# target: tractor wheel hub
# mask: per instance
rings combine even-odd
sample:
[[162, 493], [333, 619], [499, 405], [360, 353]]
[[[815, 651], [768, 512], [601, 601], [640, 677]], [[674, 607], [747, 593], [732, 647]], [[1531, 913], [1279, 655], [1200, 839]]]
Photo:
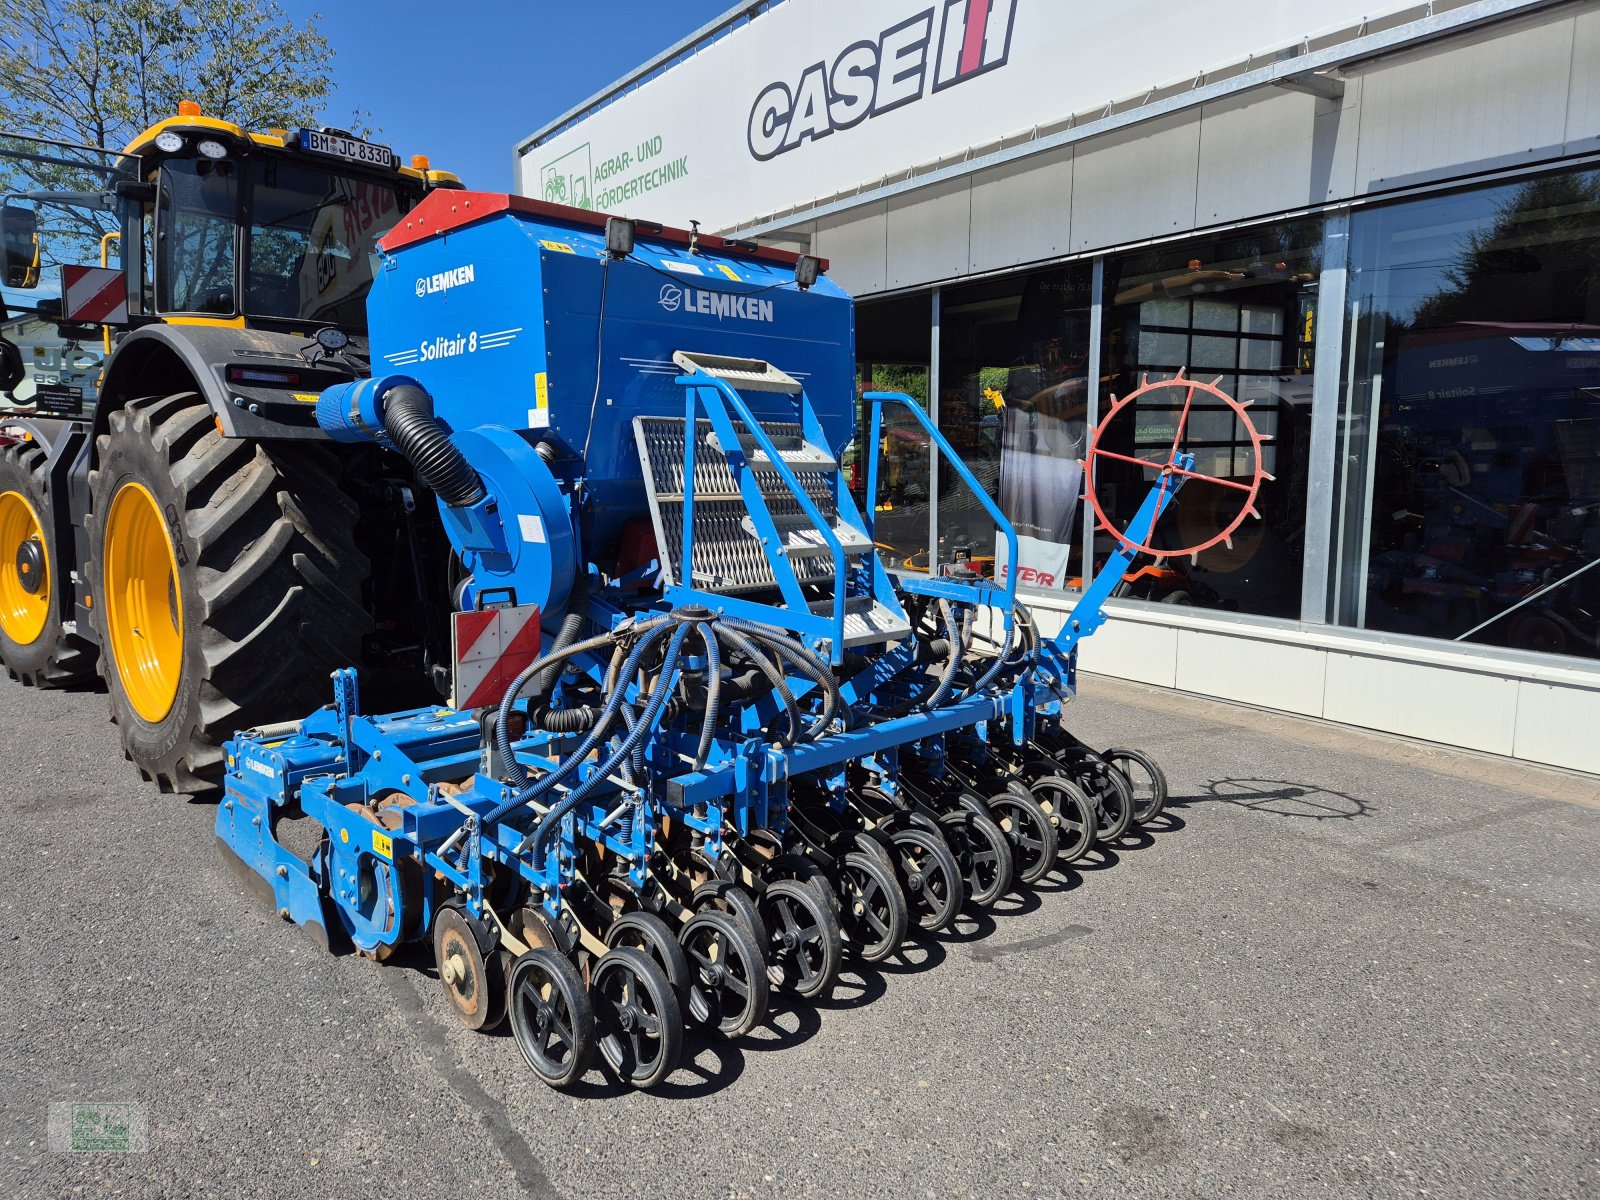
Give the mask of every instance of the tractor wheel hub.
[[45, 580], [43, 550], [42, 545], [37, 539], [29, 539], [22, 542], [17, 549], [14, 566], [22, 589], [30, 595], [38, 595], [43, 588]]

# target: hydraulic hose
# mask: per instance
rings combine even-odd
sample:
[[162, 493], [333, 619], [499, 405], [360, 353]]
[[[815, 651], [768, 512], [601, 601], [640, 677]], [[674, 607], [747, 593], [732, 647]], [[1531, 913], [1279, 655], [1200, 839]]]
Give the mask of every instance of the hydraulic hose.
[[701, 732], [693, 767], [696, 772], [703, 770], [708, 759], [721, 708], [721, 655], [715, 629], [708, 623], [699, 623], [697, 629], [704, 647], [707, 661], [706, 709], [702, 721]]
[[717, 632], [733, 649], [742, 654], [759, 669], [782, 700], [788, 720], [789, 730], [779, 741], [786, 748], [791, 747], [801, 738], [802, 722], [797, 701], [788, 687], [781, 672], [761, 652], [751, 640], [738, 630], [724, 624]]
[[[623, 689], [618, 688], [610, 691], [608, 700], [595, 724], [577, 747], [552, 772], [523, 787], [485, 816], [484, 823], [496, 821], [541, 795], [570, 774], [605, 737], [624, 699]], [[663, 620], [649, 625], [629, 655], [623, 675], [631, 675], [648, 649], [666, 630], [667, 621]], [[514, 761], [509, 754], [509, 739], [505, 732], [505, 719], [515, 699], [517, 687], [515, 682], [502, 702], [497, 731], [505, 746], [503, 756], [508, 763]], [[583, 649], [599, 648], [579, 642], [563, 654], [569, 656]], [[603, 645], [614, 640], [614, 633], [590, 641]], [[542, 663], [534, 663], [522, 676], [528, 676], [541, 668]]]
[[939, 602], [941, 614], [945, 621], [947, 640], [951, 643], [946, 668], [933, 693], [922, 706], [930, 710], [938, 707], [950, 691], [954, 684], [961, 656], [957, 648], [960, 644], [960, 632], [953, 608], [947, 600], [941, 598]]
[[460, 508], [476, 504], [487, 494], [476, 472], [434, 415], [432, 398], [420, 386], [401, 383], [384, 394], [383, 422], [385, 431], [398, 452], [410, 462], [423, 482], [451, 508]]
[[[555, 667], [578, 654], [611, 646], [620, 648], [615, 631], [608, 631], [544, 656], [521, 672], [508, 688], [500, 704], [495, 724], [496, 743], [501, 759], [511, 774], [513, 783], [520, 787], [528, 784], [527, 772], [514, 757], [507, 725], [511, 711], [522, 691], [536, 675]], [[635, 632], [645, 632], [661, 627], [665, 622], [664, 618], [635, 627]], [[606, 694], [611, 694], [612, 690], [609, 686]]]
[[[535, 862], [543, 857], [562, 820], [592, 791], [612, 773], [648, 732], [653, 731], [661, 716], [672, 687], [672, 674], [676, 666], [683, 642], [693, 627], [693, 623], [683, 623], [674, 631], [649, 701], [641, 718], [607, 759], [585, 780], [572, 790], [540, 819], [533, 832], [532, 851]], [[566, 758], [563, 765], [576, 765], [580, 758], [576, 754]], [[660, 631], [653, 631], [645, 640], [652, 643]], [[544, 784], [556, 777], [553, 773], [540, 782]]]
[[1014, 642], [1015, 627], [1006, 629], [1000, 650], [985, 674], [963, 693], [963, 698], [984, 691], [1005, 666]]
[[821, 715], [810, 724], [805, 734], [806, 740], [813, 740], [827, 728], [837, 714], [845, 709], [838, 682], [829, 666], [798, 641], [773, 629], [737, 618], [725, 618], [725, 624], [744, 632], [799, 668], [802, 673], [817, 683], [823, 695], [823, 709]]
[[[589, 586], [587, 571], [579, 571], [572, 587], [567, 603], [567, 609], [552, 647], [552, 653], [558, 653], [566, 649], [576, 641], [586, 617]], [[535, 677], [531, 697], [532, 701], [542, 701], [558, 676], [556, 668], [552, 667], [541, 672]]]

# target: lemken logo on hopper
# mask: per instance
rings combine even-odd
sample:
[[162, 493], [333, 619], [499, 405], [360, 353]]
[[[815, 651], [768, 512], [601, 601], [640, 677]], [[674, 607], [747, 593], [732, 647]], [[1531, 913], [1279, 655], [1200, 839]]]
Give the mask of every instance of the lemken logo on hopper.
[[450, 289], [474, 282], [474, 267], [471, 263], [448, 270], [417, 278], [415, 292], [418, 297], [445, 292]]
[[658, 299], [660, 306], [668, 312], [686, 311], [713, 316], [719, 319], [730, 318], [771, 323], [774, 319], [774, 306], [771, 300], [740, 294], [669, 285], [662, 286]]

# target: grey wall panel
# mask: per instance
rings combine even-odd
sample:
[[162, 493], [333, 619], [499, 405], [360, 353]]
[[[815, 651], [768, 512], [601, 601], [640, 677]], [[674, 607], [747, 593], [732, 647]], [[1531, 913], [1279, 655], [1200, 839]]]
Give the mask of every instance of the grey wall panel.
[[1071, 147], [978, 173], [973, 176], [969, 268], [974, 271], [985, 271], [1069, 252], [1072, 202], [1073, 154]]
[[1325, 194], [1310, 194], [1314, 185], [1314, 144], [1319, 110], [1340, 113], [1344, 105], [1301, 93], [1272, 88], [1203, 107], [1195, 214], [1200, 225], [1252, 217], [1325, 201]]
[[1381, 60], [1362, 71], [1363, 82], [1356, 187], [1360, 193], [1546, 157], [1558, 152], [1565, 138], [1574, 22], [1569, 9], [1565, 13], [1460, 37], [1439, 48]]
[[887, 286], [897, 288], [957, 277], [968, 270], [968, 236], [971, 208], [969, 179], [958, 179], [888, 201], [887, 220]]
[[814, 237], [814, 253], [830, 260], [830, 277], [852, 295], [860, 296], [887, 290], [886, 202], [878, 200], [844, 216], [818, 221]]
[[1348, 198], [1355, 194], [1356, 167], [1359, 145], [1362, 79], [1357, 76], [1344, 80], [1345, 94], [1341, 104], [1319, 103], [1313, 126], [1311, 156], [1311, 176], [1306, 193], [1316, 204]]
[[1568, 153], [1589, 152], [1600, 148], [1600, 4], [1586, 8], [1575, 17], [1573, 42], [1572, 67], [1566, 123], [1565, 148]]
[[1074, 251], [1090, 250], [1118, 243], [1161, 236], [1193, 227], [1200, 137], [1199, 113], [1185, 113], [1118, 133], [1079, 148], [1074, 161], [1071, 242]]

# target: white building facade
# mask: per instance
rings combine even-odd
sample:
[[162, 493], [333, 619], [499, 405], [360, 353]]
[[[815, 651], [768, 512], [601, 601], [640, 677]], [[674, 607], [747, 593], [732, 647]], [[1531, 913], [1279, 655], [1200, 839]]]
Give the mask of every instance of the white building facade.
[[[517, 146], [517, 181], [528, 195], [812, 251], [855, 296], [861, 386], [910, 391], [926, 407], [1025, 536], [1018, 587], [1048, 627], [1116, 544], [1075, 498], [1085, 437], [1116, 397], [1182, 369], [1243, 400], [1269, 443], [1256, 460], [1227, 409], [1197, 400], [1187, 437], [1207, 473], [1237, 484], [1267, 470], [1251, 517], [1224, 544], [1145, 567], [1111, 604], [1112, 621], [1083, 648], [1085, 670], [1600, 774], [1600, 0], [1478, 0], [1420, 5], [1363, 0], [1104, 0], [783, 0], [738, 7]], [[901, 570], [937, 570], [951, 562], [1008, 572], [984, 510], [911, 429], [890, 427], [877, 531]], [[1157, 533], [1161, 549], [1192, 545], [1239, 514], [1240, 488], [1193, 483]], [[1134, 459], [1160, 454], [1177, 421], [1171, 409], [1142, 401], [1112, 423], [1101, 442]], [[1130, 517], [1150, 478], [1136, 464], [1107, 462], [1095, 490], [1113, 521]]]

